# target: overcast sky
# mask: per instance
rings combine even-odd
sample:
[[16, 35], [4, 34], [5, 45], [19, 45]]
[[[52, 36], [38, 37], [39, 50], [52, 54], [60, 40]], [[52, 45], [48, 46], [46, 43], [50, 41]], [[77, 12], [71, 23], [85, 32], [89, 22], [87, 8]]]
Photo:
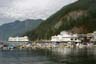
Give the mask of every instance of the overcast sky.
[[61, 9], [62, 7], [71, 3], [75, 1], [78, 1], [76, 0], [0, 0], [0, 25], [4, 23], [13, 22], [11, 21], [17, 20], [32, 19], [39, 19], [37, 18], [41, 19], [39, 18], [45, 19], [49, 17], [49, 16], [53, 14], [57, 11]]

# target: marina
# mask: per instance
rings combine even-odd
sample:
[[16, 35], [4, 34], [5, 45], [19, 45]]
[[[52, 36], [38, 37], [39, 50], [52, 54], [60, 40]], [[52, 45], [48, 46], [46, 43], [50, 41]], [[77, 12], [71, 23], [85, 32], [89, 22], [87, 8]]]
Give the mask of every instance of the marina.
[[96, 64], [96, 57], [95, 59], [96, 55], [96, 50], [95, 52], [96, 46], [96, 32], [94, 31], [95, 32], [88, 34], [90, 33], [86, 34], [75, 34], [64, 31], [63, 30], [60, 34], [53, 36], [52, 36], [50, 40], [42, 40], [34, 41], [30, 41], [27, 36], [21, 37], [9, 37], [8, 41], [2, 41], [0, 44], [0, 64], [91, 64], [91, 62], [95, 62], [92, 64]]
[[65, 31], [61, 31], [63, 32], [60, 32], [60, 34], [53, 36], [52, 36], [50, 40], [42, 40], [34, 41], [30, 41], [27, 36], [21, 37], [16, 36], [18, 37], [10, 37], [9, 36], [8, 41], [3, 42], [0, 44], [0, 48], [3, 49], [8, 49], [21, 48], [19, 49], [26, 48], [32, 48], [33, 49], [38, 48], [42, 49], [40, 48], [44, 49], [42, 48], [49, 48], [47, 49], [54, 48], [77, 48], [92, 47], [96, 47], [96, 31], [92, 32], [94, 33], [82, 34], [76, 34], [69, 32]]
[[63, 40], [60, 35], [59, 36], [59, 38], [60, 38], [62, 39], [54, 39], [55, 38], [57, 38], [58, 36], [52, 37], [53, 39], [52, 40], [48, 40], [36, 41], [29, 41], [27, 37], [12, 37], [7, 40], [9, 41], [5, 41], [0, 44], [0, 63], [3, 64], [91, 64], [93, 62], [94, 62], [93, 64], [96, 64], [96, 57], [95, 59], [96, 55], [96, 50], [95, 52], [96, 46], [95, 42], [95, 37], [89, 37], [89, 35], [86, 36], [86, 38], [84, 34], [80, 39], [77, 34], [74, 35], [70, 34], [65, 33], [68, 35], [64, 36], [65, 32], [62, 32], [63, 38]]

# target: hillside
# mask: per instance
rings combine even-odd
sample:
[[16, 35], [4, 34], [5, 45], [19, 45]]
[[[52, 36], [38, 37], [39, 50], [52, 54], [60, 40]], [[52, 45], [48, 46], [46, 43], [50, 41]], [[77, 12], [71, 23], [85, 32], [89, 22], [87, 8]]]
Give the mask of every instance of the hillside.
[[65, 30], [70, 31], [74, 33], [85, 33], [94, 32], [92, 31], [96, 30], [96, 0], [79, 0], [76, 2], [71, 4], [64, 7], [59, 11], [53, 15], [51, 16], [45, 21], [40, 24], [38, 28], [37, 28], [32, 31], [30, 31], [26, 32], [26, 36], [27, 34], [31, 40], [46, 39], [51, 39], [49, 38], [53, 35], [59, 34], [61, 31]]
[[9, 23], [1, 25], [0, 28], [0, 40], [7, 40], [9, 36], [17, 36], [22, 35], [20, 34], [27, 32], [25, 31], [29, 31], [34, 29], [42, 22], [40, 21], [44, 21], [40, 19], [35, 20], [33, 19], [26, 19], [28, 20], [21, 21], [17, 20], [14, 22]]

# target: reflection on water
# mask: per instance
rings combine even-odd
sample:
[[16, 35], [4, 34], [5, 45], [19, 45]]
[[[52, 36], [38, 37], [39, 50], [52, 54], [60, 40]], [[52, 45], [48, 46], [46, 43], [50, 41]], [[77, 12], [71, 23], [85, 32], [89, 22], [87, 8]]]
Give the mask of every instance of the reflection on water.
[[25, 51], [21, 51], [17, 50], [19, 51], [14, 50], [12, 51], [0, 51], [0, 64], [55, 64], [51, 61], [49, 61], [49, 59], [47, 57], [38, 55], [38, 54], [31, 51], [27, 51], [23, 50]]
[[62, 55], [57, 59], [59, 59], [58, 62], [62, 64], [96, 64], [96, 48], [81, 48], [83, 49], [77, 48], [65, 48], [65, 50], [64, 48], [62, 52], [62, 48], [60, 52], [60, 49], [56, 54], [58, 53], [58, 55]]
[[75, 48], [67, 48], [61, 49], [63, 48], [58, 48], [56, 49], [57, 48], [51, 50], [55, 52], [52, 52], [48, 50], [35, 50], [37, 51], [32, 50], [28, 51], [29, 50], [21, 50], [23, 51], [19, 50], [5, 51], [0, 51], [0, 64], [96, 64], [96, 48], [81, 48], [83, 49]]

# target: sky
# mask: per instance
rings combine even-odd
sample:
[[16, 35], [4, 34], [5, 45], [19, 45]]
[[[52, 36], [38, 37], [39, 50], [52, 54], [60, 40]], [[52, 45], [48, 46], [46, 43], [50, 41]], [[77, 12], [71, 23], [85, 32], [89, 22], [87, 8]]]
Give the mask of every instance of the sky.
[[16, 20], [20, 20], [31, 19], [46, 19], [53, 14], [59, 10], [64, 6], [74, 2], [78, 0], [0, 0], [0, 25], [3, 25], [1, 24], [12, 22]]

